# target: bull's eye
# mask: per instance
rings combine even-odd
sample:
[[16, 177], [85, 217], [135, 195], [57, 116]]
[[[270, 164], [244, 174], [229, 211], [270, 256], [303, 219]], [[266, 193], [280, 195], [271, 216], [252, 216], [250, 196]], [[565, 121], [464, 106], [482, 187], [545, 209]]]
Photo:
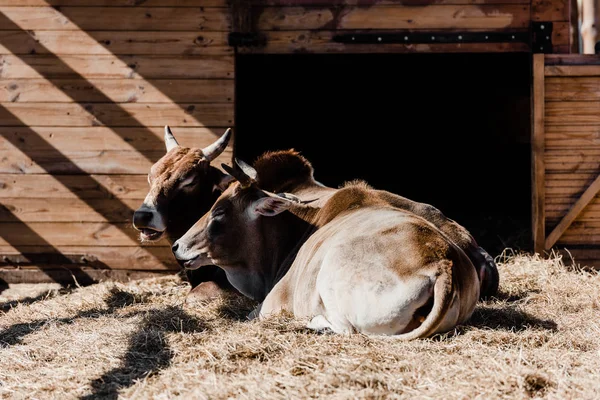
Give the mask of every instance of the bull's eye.
[[191, 175], [183, 179], [179, 182], [179, 187], [182, 188], [190, 185], [194, 182], [195, 178], [195, 175]]

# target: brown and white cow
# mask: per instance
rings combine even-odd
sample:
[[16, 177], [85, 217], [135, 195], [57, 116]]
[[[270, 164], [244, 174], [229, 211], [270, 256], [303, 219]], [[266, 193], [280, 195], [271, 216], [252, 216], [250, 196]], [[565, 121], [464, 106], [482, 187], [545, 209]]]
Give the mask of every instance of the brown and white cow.
[[[137, 221], [141, 234], [142, 240], [150, 240], [156, 237], [165, 225], [162, 221], [167, 221], [167, 235], [171, 243], [179, 237], [198, 219], [208, 210], [223, 188], [230, 182], [227, 174], [223, 174], [219, 169], [210, 166], [210, 162], [222, 152], [229, 141], [229, 129], [218, 141], [204, 149], [190, 148], [179, 146], [170, 129], [165, 126], [165, 141], [168, 152], [152, 167], [149, 177], [151, 187], [144, 205], [134, 214], [134, 226], [136, 226], [136, 216], [144, 217], [140, 213], [151, 210], [154, 215], [162, 216], [158, 224], [151, 222]], [[306, 201], [311, 200], [315, 206], [326, 201], [337, 189], [325, 186], [315, 180], [313, 168], [309, 161], [292, 149], [286, 150], [266, 152], [254, 162], [254, 167], [258, 172], [260, 188], [274, 192], [289, 192]], [[480, 247], [466, 229], [444, 215], [436, 208], [428, 204], [413, 201], [401, 196], [385, 191], [377, 191], [384, 199], [394, 206], [414, 213], [430, 221], [451, 238], [467, 254], [477, 269], [482, 284], [481, 297], [488, 297], [497, 294], [499, 280], [497, 269], [492, 257]], [[215, 296], [217, 292], [210, 281], [216, 282], [219, 288], [231, 289], [222, 271], [213, 266], [204, 268], [200, 271], [185, 271], [193, 287], [200, 286], [196, 291], [204, 290]], [[191, 173], [194, 177], [193, 181], [181, 182], [176, 179]], [[177, 210], [177, 213], [169, 213], [169, 210]], [[203, 288], [208, 284], [209, 290]]]
[[297, 317], [310, 319], [309, 328], [319, 330], [328, 328], [337, 333], [361, 333], [371, 335], [389, 335], [406, 340], [426, 337], [448, 331], [469, 319], [479, 298], [480, 284], [475, 268], [468, 257], [450, 238], [428, 221], [412, 213], [393, 206], [376, 191], [363, 182], [351, 183], [333, 193], [321, 206], [303, 204], [296, 196], [275, 194], [261, 189], [257, 183], [257, 171], [241, 162], [233, 168], [223, 165], [238, 181], [225, 190], [208, 213], [173, 244], [174, 255], [189, 269], [198, 268], [206, 264], [215, 264], [224, 269], [230, 282], [243, 294], [260, 302], [259, 319], [286, 309]]
[[[187, 231], [202, 215], [208, 211], [223, 190], [231, 181], [231, 177], [209, 163], [217, 157], [227, 148], [231, 135], [231, 130], [227, 129], [225, 133], [212, 144], [204, 148], [181, 147], [173, 135], [169, 126], [165, 126], [164, 138], [167, 153], [151, 167], [148, 177], [150, 188], [143, 203], [133, 214], [133, 225], [140, 233], [141, 241], [157, 241], [163, 238], [172, 243]], [[233, 291], [234, 289], [227, 280], [223, 270], [215, 266], [208, 266], [197, 271], [185, 271], [194, 293], [198, 298], [210, 298], [219, 294], [222, 290]]]

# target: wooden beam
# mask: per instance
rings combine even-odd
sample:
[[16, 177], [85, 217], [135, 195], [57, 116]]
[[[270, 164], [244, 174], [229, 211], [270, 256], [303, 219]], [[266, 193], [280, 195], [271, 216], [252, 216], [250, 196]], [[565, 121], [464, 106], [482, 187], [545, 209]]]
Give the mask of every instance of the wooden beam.
[[545, 199], [544, 192], [545, 188], [544, 183], [545, 174], [544, 165], [544, 105], [545, 101], [544, 78], [544, 54], [533, 54], [533, 69], [532, 124], [532, 227], [534, 251], [542, 254], [544, 249], [545, 227], [545, 222], [544, 203]]
[[599, 175], [572, 207], [548, 236], [545, 241], [545, 250], [551, 249], [557, 241], [571, 224], [596, 195], [600, 190], [600, 175]]
[[104, 281], [111, 281], [126, 282], [134, 280], [149, 278], [153, 278], [176, 275], [177, 271], [136, 271], [84, 268], [72, 270], [64, 269], [16, 268], [0, 268], [0, 278], [9, 284], [16, 283], [48, 283], [77, 284], [86, 285]]

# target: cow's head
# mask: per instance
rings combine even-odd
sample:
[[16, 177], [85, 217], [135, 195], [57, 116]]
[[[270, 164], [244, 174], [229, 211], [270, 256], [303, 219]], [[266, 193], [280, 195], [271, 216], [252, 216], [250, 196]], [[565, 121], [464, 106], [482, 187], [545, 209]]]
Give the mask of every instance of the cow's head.
[[175, 240], [181, 235], [201, 216], [207, 211], [223, 189], [232, 181], [231, 177], [209, 164], [224, 151], [230, 139], [231, 133], [230, 128], [218, 139], [210, 145], [204, 148], [191, 148], [180, 146], [168, 126], [165, 126], [165, 133], [164, 137], [167, 153], [151, 167], [148, 179], [150, 189], [142, 205], [133, 214], [133, 225], [140, 233], [141, 241], [155, 241], [167, 234], [170, 240]]
[[[272, 217], [278, 215], [300, 201], [296, 196], [287, 193], [275, 194], [258, 188], [256, 169], [236, 159], [233, 169], [223, 163], [223, 168], [237, 180], [225, 190], [206, 214], [201, 218], [180, 238], [174, 243], [172, 249], [175, 256], [186, 269], [196, 269], [206, 265], [218, 265], [226, 271], [228, 279], [240, 292], [256, 300], [261, 300], [267, 292], [281, 260], [297, 241], [298, 237], [287, 233], [304, 231], [304, 222], [289, 213], [288, 218], [279, 220], [269, 219], [272, 223], [267, 228], [261, 221], [263, 216]], [[281, 226], [284, 232], [280, 232], [275, 226]]]

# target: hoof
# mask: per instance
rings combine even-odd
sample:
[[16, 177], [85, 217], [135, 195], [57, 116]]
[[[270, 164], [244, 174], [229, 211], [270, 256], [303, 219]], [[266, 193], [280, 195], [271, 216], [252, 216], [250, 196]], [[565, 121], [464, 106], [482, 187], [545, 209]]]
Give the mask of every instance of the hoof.
[[186, 297], [186, 303], [192, 303], [194, 302], [211, 300], [221, 296], [227, 292], [227, 291], [219, 287], [216, 283], [210, 281], [208, 282], [203, 282], [198, 285], [192, 289], [190, 291]]

